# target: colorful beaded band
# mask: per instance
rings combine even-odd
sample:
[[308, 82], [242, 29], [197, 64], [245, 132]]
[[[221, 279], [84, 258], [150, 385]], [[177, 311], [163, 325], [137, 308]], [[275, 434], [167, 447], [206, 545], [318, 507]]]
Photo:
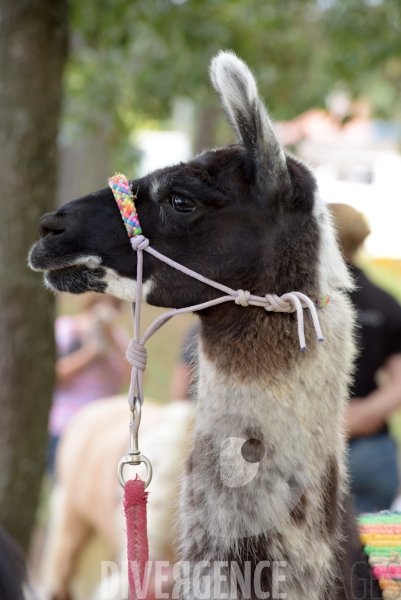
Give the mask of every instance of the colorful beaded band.
[[324, 295], [317, 300], [315, 305], [317, 308], [321, 308], [326, 306], [330, 302], [330, 298], [329, 295]]
[[129, 183], [126, 177], [122, 174], [116, 174], [115, 176], [108, 179], [108, 183], [116, 201], [129, 237], [132, 237], [143, 232], [142, 231], [139, 220], [134, 201], [136, 197], [133, 194]]
[[358, 518], [359, 526], [360, 538], [372, 569], [373, 575], [378, 581], [383, 594], [383, 599], [396, 598], [401, 598], [401, 512], [395, 512], [384, 511], [377, 513], [363, 514]]

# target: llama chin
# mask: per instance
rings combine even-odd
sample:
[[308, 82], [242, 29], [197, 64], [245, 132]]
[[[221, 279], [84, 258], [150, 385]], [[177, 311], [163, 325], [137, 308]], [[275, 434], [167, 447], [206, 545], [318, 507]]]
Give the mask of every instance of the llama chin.
[[[109, 294], [126, 301], [136, 302], [136, 280], [121, 276], [115, 271], [106, 267], [106, 273], [103, 282], [107, 285], [105, 293]], [[146, 301], [149, 294], [151, 293], [153, 286], [152, 280], [148, 280], [143, 285], [143, 299]]]
[[[107, 267], [98, 267], [88, 268], [82, 260], [82, 263], [56, 269], [46, 271], [44, 275], [44, 281], [45, 285], [50, 291], [57, 292], [67, 292], [77, 294], [93, 291], [100, 293], [106, 293], [122, 300], [132, 302], [136, 302], [136, 280], [121, 276], [114, 270]], [[143, 284], [143, 299], [146, 301], [148, 295], [152, 290], [152, 281], [150, 280]]]
[[[48, 258], [40, 249], [39, 243], [30, 250], [28, 262], [31, 269], [38, 272], [44, 272], [44, 283], [49, 290], [55, 292], [62, 291], [78, 294], [88, 291], [95, 291], [101, 293], [107, 293], [120, 299], [132, 302], [136, 302], [136, 283], [134, 279], [122, 276], [116, 271], [108, 267], [103, 267], [101, 258], [95, 255], [81, 256], [54, 260]], [[143, 288], [144, 300], [152, 287], [151, 281], [147, 281]]]
[[90, 268], [79, 264], [45, 271], [44, 278], [45, 286], [49, 289], [55, 292], [68, 292], [74, 294], [80, 294], [88, 291], [92, 291], [100, 293], [105, 293], [107, 288], [104, 278], [106, 273], [106, 269], [102, 267]]

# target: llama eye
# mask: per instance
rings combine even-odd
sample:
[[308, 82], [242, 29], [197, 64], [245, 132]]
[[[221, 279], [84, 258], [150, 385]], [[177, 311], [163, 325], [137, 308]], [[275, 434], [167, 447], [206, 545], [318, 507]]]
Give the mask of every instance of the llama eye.
[[178, 212], [183, 213], [187, 213], [192, 212], [195, 208], [194, 202], [185, 197], [181, 197], [177, 195], [172, 195], [169, 201], [173, 209]]

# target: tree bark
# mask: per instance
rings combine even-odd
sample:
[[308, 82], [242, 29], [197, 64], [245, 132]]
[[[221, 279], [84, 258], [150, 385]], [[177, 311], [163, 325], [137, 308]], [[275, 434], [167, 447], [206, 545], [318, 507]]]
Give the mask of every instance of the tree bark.
[[217, 124], [221, 118], [221, 108], [216, 104], [199, 108], [199, 112], [197, 122], [197, 128], [194, 145], [195, 153], [202, 153], [203, 151], [213, 149], [216, 145], [216, 128]]
[[39, 497], [47, 447], [47, 423], [54, 378], [54, 301], [52, 295], [44, 290], [41, 276], [27, 269], [27, 256], [29, 248], [38, 237], [37, 224], [40, 216], [54, 208], [57, 171], [57, 137], [62, 95], [62, 78], [68, 47], [68, 0], [1, 0], [0, 11], [0, 295], [0, 522], [26, 551], [29, 545]]

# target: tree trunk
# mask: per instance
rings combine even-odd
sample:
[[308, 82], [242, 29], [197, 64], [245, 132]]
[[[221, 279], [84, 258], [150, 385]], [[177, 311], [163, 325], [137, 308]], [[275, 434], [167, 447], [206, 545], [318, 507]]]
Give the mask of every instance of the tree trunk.
[[198, 109], [199, 110], [197, 122], [197, 128], [194, 145], [195, 153], [201, 153], [206, 150], [210, 150], [216, 146], [216, 127], [221, 117], [221, 110], [219, 106], [215, 104], [209, 106], [205, 106]]
[[1, 0], [0, 10], [0, 309], [0, 521], [6, 529], [24, 548], [28, 548], [35, 517], [45, 462], [47, 443], [47, 422], [52, 393], [54, 374], [54, 301], [52, 295], [44, 290], [41, 276], [27, 268], [27, 252], [38, 236], [37, 225], [40, 216], [54, 208], [57, 170], [57, 136], [62, 94], [62, 76], [67, 53], [68, 29], [68, 0]]

